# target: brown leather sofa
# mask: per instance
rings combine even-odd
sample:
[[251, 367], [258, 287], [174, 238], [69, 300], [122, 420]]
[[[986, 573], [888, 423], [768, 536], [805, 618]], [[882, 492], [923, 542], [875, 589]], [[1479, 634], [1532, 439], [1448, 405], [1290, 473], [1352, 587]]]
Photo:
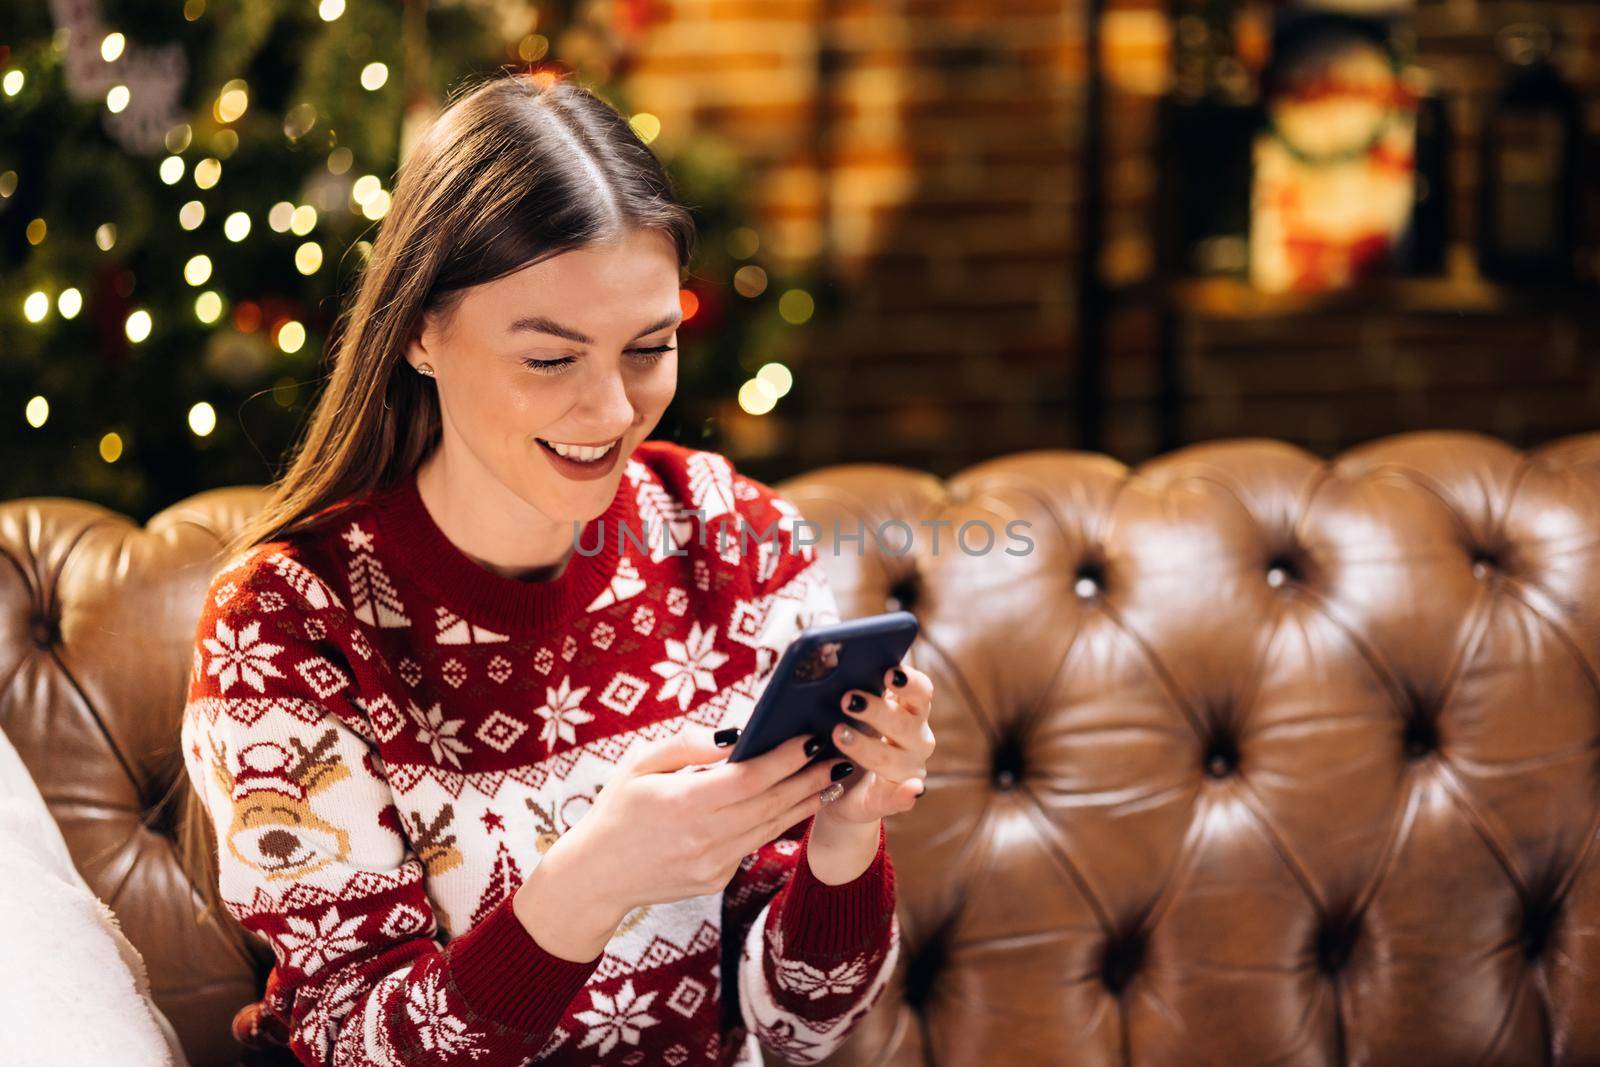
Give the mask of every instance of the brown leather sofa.
[[[1130, 469], [1105, 455], [1043, 450], [993, 459], [949, 479], [872, 464], [819, 469], [778, 486], [826, 535], [820, 549], [846, 617], [905, 605], [924, 626], [912, 660], [936, 680], [936, 749], [926, 797], [888, 827], [901, 893], [903, 952], [894, 984], [837, 1062], [957, 1065], [1367, 1065], [1600, 1063], [1600, 432], [1522, 452], [1477, 433], [1427, 432], [1385, 438], [1325, 461], [1285, 444], [1253, 438], [1196, 444]], [[260, 488], [227, 488], [176, 503], [142, 527], [97, 506], [55, 497], [0, 504], [6, 659], [0, 723], [36, 777], [81, 870], [146, 957], [157, 996], [198, 1066], [236, 1062], [227, 1022], [258, 991], [271, 955], [241, 956], [215, 927], [198, 928], [175, 856], [169, 788], [182, 767], [174, 745], [193, 628], [219, 537], [261, 502]], [[885, 546], [832, 548], [833, 525], [884, 530]], [[1006, 534], [1019, 519], [1033, 550]]]

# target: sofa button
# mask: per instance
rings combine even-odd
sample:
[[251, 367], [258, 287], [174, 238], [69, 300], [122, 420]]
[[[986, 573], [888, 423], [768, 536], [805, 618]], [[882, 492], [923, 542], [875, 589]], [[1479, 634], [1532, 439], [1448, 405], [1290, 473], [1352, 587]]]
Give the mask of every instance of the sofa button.
[[1143, 962], [1145, 947], [1143, 936], [1137, 934], [1126, 937], [1114, 938], [1107, 943], [1102, 961], [1102, 980], [1107, 989], [1114, 994], [1121, 994], [1131, 982]]
[[1404, 728], [1402, 742], [1403, 751], [1407, 759], [1414, 761], [1423, 758], [1436, 749], [1438, 742], [1437, 731], [1433, 722], [1423, 714], [1417, 712], [1409, 718]]
[[1086, 562], [1077, 569], [1074, 584], [1074, 592], [1081, 599], [1090, 599], [1101, 593], [1104, 586], [1104, 568], [1097, 562]]
[[1220, 735], [1212, 739], [1205, 755], [1204, 762], [1206, 773], [1217, 779], [1225, 778], [1235, 771], [1239, 762], [1239, 753], [1234, 738], [1224, 735]]
[[56, 620], [42, 614], [31, 617], [30, 624], [31, 635], [35, 644], [42, 649], [50, 648], [59, 642], [60, 633]]

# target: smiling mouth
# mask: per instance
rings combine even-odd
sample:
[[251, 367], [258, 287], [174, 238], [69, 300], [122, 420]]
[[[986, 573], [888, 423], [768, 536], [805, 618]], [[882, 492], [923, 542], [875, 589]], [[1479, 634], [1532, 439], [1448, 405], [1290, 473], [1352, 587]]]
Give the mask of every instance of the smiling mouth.
[[553, 443], [545, 439], [534, 438], [539, 445], [554, 454], [570, 461], [581, 463], [596, 463], [605, 459], [619, 442], [620, 438], [602, 446], [583, 446]]

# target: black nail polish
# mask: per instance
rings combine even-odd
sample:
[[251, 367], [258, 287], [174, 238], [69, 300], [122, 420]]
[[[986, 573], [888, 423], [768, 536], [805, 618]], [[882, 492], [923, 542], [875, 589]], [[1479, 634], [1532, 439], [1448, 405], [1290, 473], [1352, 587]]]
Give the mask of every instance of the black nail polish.
[[864, 697], [859, 694], [852, 694], [847, 706], [849, 710], [858, 712], [862, 710], [866, 707], [866, 701]]
[[896, 668], [893, 673], [893, 684], [898, 687], [904, 687], [908, 681], [908, 677], [903, 670]]
[[808, 757], [817, 755], [823, 748], [823, 740], [819, 737], [813, 736], [806, 741], [804, 748], [804, 752]]
[[717, 731], [714, 735], [714, 743], [719, 747], [725, 747], [734, 743], [739, 737], [741, 732], [740, 728], [728, 728]]
[[831, 771], [831, 780], [838, 781], [852, 773], [854, 769], [854, 765], [847, 761], [836, 764]]

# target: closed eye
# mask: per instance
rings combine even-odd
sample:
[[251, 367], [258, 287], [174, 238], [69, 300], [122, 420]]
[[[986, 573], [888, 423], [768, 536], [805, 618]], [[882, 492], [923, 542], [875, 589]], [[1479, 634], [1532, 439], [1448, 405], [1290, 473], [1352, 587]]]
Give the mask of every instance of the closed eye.
[[[576, 363], [575, 357], [568, 356], [557, 360], [542, 360], [527, 358], [522, 360], [523, 365], [540, 372], [549, 373], [562, 373], [563, 369]], [[629, 349], [628, 353], [647, 365], [657, 362], [668, 352], [675, 350], [675, 346], [662, 345], [649, 348]]]

